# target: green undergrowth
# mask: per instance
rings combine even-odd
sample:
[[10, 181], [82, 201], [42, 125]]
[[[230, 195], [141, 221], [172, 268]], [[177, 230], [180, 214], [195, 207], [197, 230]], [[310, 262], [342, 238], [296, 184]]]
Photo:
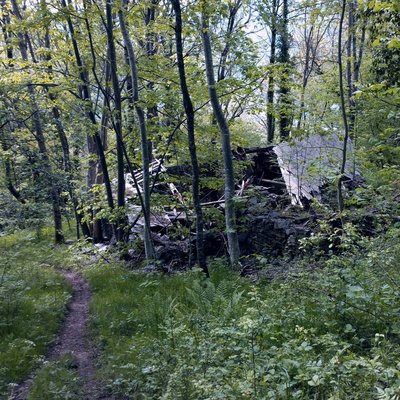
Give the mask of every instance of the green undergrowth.
[[371, 240], [365, 239], [351, 246], [346, 254], [322, 261], [316, 270], [310, 274], [307, 262], [292, 267], [293, 274], [284, 280], [254, 284], [230, 271], [218, 260], [211, 265], [211, 279], [207, 280], [197, 271], [169, 276], [139, 274], [116, 265], [96, 264], [84, 271], [92, 284], [93, 295], [91, 327], [103, 351], [102, 376], [113, 391], [133, 399], [331, 399], [398, 399], [400, 395], [400, 273], [400, 229], [393, 229], [383, 237]]
[[60, 360], [53, 362], [46, 362], [36, 376], [28, 396], [27, 400], [78, 400], [83, 398], [81, 387], [81, 383], [74, 367], [74, 362], [67, 356]]
[[65, 246], [52, 246], [52, 234], [50, 230], [42, 229], [39, 238], [36, 232], [22, 231], [6, 236], [0, 237], [0, 399], [7, 398], [7, 394], [12, 391], [13, 383], [17, 383], [29, 374], [41, 361], [46, 349], [53, 339], [65, 310], [66, 304], [70, 296], [70, 287], [55, 268], [65, 266], [67, 259], [66, 255], [68, 250]]

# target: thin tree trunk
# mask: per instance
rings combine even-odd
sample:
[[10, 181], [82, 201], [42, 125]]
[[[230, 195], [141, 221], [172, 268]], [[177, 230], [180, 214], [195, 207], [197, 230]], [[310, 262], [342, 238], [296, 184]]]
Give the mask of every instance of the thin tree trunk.
[[[133, 95], [132, 78], [129, 71], [126, 75], [126, 88], [128, 95], [127, 118], [126, 127], [126, 131], [129, 132], [134, 132], [135, 120], [135, 108], [133, 99]], [[124, 58], [125, 64], [129, 67], [130, 63], [129, 62], [129, 58], [126, 47], [125, 45], [124, 50]]]
[[[157, 50], [154, 32], [152, 32], [152, 24], [154, 23], [156, 15], [156, 7], [160, 0], [151, 0], [150, 4], [146, 11], [144, 21], [147, 28], [151, 30], [146, 35], [146, 39], [143, 47], [149, 60], [157, 53]], [[151, 139], [157, 129], [158, 107], [156, 103], [155, 105], [147, 108], [147, 126], [148, 146], [149, 162], [153, 161], [153, 142]], [[146, 86], [149, 91], [153, 91], [155, 85], [153, 81], [149, 81]]]
[[222, 51], [218, 67], [217, 76], [217, 81], [219, 82], [225, 79], [227, 75], [227, 63], [228, 57], [232, 44], [232, 35], [234, 31], [235, 25], [235, 21], [237, 14], [239, 10], [242, 5], [242, 0], [234, 0], [236, 1], [229, 5], [229, 14], [226, 33], [225, 34], [225, 45]]
[[139, 96], [138, 79], [136, 63], [136, 59], [132, 42], [127, 29], [124, 16], [124, 12], [121, 8], [118, 12], [121, 30], [127, 51], [131, 73], [132, 85], [132, 96], [139, 123], [141, 139], [142, 149], [143, 184], [143, 211], [145, 223], [144, 226], [144, 242], [146, 259], [155, 259], [155, 254], [150, 231], [150, 181], [149, 166], [150, 160], [146, 124], [145, 115], [143, 110], [139, 103]]
[[[5, 43], [6, 47], [6, 52], [7, 58], [11, 63], [10, 67], [12, 66], [13, 54], [13, 47], [11, 41], [11, 35], [9, 35], [7, 28], [10, 23], [9, 13], [5, 11], [5, 2], [4, 0], [0, 2], [3, 13], [2, 29]], [[12, 176], [11, 169], [11, 163], [7, 156], [5, 158], [4, 156], [5, 174], [6, 184], [9, 191], [12, 196], [17, 200], [23, 204], [27, 202], [21, 195], [20, 191], [14, 186]], [[5, 139], [3, 128], [4, 129], [6, 124], [3, 124], [1, 131], [3, 132], [2, 137], [1, 145], [4, 152], [8, 152], [9, 148], [6, 137]]]
[[[21, 203], [25, 205], [26, 201], [21, 195], [20, 191], [15, 187], [13, 183], [11, 162], [7, 156], [5, 156], [3, 160], [2, 160], [4, 164], [5, 168], [5, 175], [6, 185], [11, 195], [17, 200]], [[1, 141], [2, 148], [6, 153], [9, 149], [9, 147], [6, 143], [6, 138], [3, 138], [5, 139]]]
[[21, 203], [24, 204], [26, 203], [26, 200], [22, 197], [20, 193], [15, 187], [12, 181], [11, 172], [11, 166], [10, 162], [7, 158], [4, 162], [5, 162], [5, 170], [6, 184], [9, 191], [12, 196]]
[[[53, 93], [46, 88], [47, 94], [52, 103], [51, 110], [63, 153], [63, 158], [64, 170], [66, 174], [68, 192], [69, 192], [72, 203], [76, 224], [76, 235], [78, 240], [80, 237], [80, 229], [81, 227], [84, 237], [90, 237], [90, 229], [86, 222], [83, 221], [82, 215], [78, 212], [79, 205], [75, 190], [74, 184], [72, 183], [75, 177], [70, 158], [70, 150], [67, 136], [65, 132], [61, 118], [61, 113], [59, 108], [56, 104], [57, 99], [57, 95]], [[52, 59], [50, 53], [51, 49], [50, 42], [50, 37], [48, 28], [46, 26], [45, 39], [45, 46], [48, 50], [48, 53], [45, 58], [49, 63]], [[49, 72], [52, 73], [52, 66], [49, 64]], [[47, 12], [47, 8], [43, 11]], [[47, 6], [43, 1], [45, 7]]]
[[363, 58], [364, 47], [365, 43], [366, 31], [366, 23], [365, 21], [361, 22], [363, 23], [360, 41], [358, 52], [358, 57], [355, 57], [354, 61], [353, 76], [353, 80], [355, 84], [359, 81], [359, 78], [360, 70]]
[[208, 86], [210, 100], [215, 118], [219, 126], [221, 137], [222, 149], [224, 162], [225, 184], [225, 210], [226, 228], [231, 266], [238, 267], [240, 253], [238, 241], [236, 222], [236, 217], [234, 201], [235, 187], [234, 179], [233, 160], [230, 143], [230, 131], [219, 101], [216, 89], [216, 84], [214, 75], [211, 42], [209, 34], [209, 12], [210, 6], [207, 0], [204, 0], [202, 7], [202, 34]]
[[[111, 78], [110, 63], [105, 62], [105, 75], [104, 94], [100, 124], [100, 138], [103, 146], [104, 152], [107, 152], [108, 147], [107, 134], [107, 127], [111, 112], [108, 107], [108, 102], [111, 97], [111, 93], [109, 85]], [[98, 209], [93, 209], [93, 222], [92, 235], [94, 243], [100, 243], [107, 237], [111, 236], [113, 232], [110, 232], [110, 224], [103, 218], [97, 218]], [[104, 178], [98, 162], [95, 163], [96, 168], [95, 174], [95, 185], [104, 185]], [[94, 151], [96, 151], [95, 147]]]
[[[274, 105], [275, 82], [274, 81], [274, 71], [270, 71], [270, 74], [268, 80], [267, 103], [267, 137], [268, 143], [272, 143], [274, 139], [275, 126]], [[276, 59], [276, 44], [277, 30], [276, 25], [275, 16], [273, 16], [274, 20], [271, 30], [271, 41], [270, 58], [269, 62], [271, 66], [275, 65]], [[273, 10], [275, 10], [277, 0], [273, 0]]]
[[[52, 203], [54, 227], [55, 229], [55, 243], [64, 243], [64, 238], [62, 226], [62, 221], [61, 204], [58, 187], [54, 183], [52, 180], [53, 173], [46, 145], [43, 128], [40, 116], [40, 111], [37, 102], [34, 87], [28, 84], [28, 90], [31, 100], [33, 111], [33, 120], [36, 139], [41, 157], [44, 171], [45, 169], [46, 180], [49, 187], [49, 193]], [[27, 45], [26, 38], [27, 34], [18, 33], [19, 45], [22, 58], [26, 63], [28, 60]], [[15, 15], [19, 20], [23, 19], [18, 7], [16, 0], [11, 0], [13, 11]]]
[[[86, 114], [91, 123], [94, 127], [93, 134], [88, 133], [87, 138], [89, 152], [94, 150], [94, 146], [99, 159], [103, 176], [107, 197], [107, 202], [110, 209], [114, 209], [114, 202], [112, 194], [111, 182], [109, 177], [108, 168], [103, 146], [99, 132], [95, 114], [91, 105], [87, 109]], [[88, 84], [88, 78], [86, 69], [83, 64], [78, 45], [75, 36], [75, 31], [70, 17], [68, 13], [67, 5], [65, 0], [61, 0], [61, 4], [65, 11], [67, 20], [68, 28], [70, 32], [72, 44], [77, 66], [79, 70], [79, 75], [81, 82], [80, 90], [81, 98], [89, 104], [91, 104], [90, 92]]]
[[283, 0], [283, 7], [281, 24], [280, 47], [279, 62], [282, 64], [283, 68], [280, 87], [279, 106], [279, 112], [280, 116], [279, 125], [280, 137], [282, 141], [289, 137], [291, 125], [289, 115], [289, 110], [291, 103], [289, 99], [290, 90], [289, 85], [289, 57], [290, 59], [289, 50], [289, 45], [288, 16], [289, 12], [288, 5], [288, 0]]
[[[107, 33], [109, 52], [109, 60], [111, 71], [111, 77], [114, 95], [114, 102], [113, 123], [116, 134], [117, 162], [117, 202], [118, 206], [122, 211], [125, 206], [125, 185], [124, 162], [122, 124], [121, 101], [121, 95], [117, 71], [117, 64], [113, 28], [112, 4], [110, 0], [106, 0]], [[117, 229], [116, 231], [117, 241], [123, 241], [126, 236], [124, 233], [126, 218], [122, 217], [117, 220]]]
[[315, 26], [311, 26], [310, 31], [307, 36], [307, 28], [305, 28], [306, 48], [302, 81], [301, 93], [300, 98], [300, 107], [298, 119], [297, 124], [297, 129], [300, 130], [304, 112], [305, 100], [305, 94], [306, 88], [310, 74], [310, 69], [312, 69], [313, 60], [311, 58], [311, 49], [314, 27]]
[[342, 46], [343, 26], [344, 19], [346, 7], [346, 0], [342, 0], [342, 7], [339, 26], [338, 41], [338, 54], [339, 76], [339, 85], [341, 105], [344, 128], [345, 132], [342, 151], [342, 157], [339, 174], [337, 186], [337, 194], [338, 206], [340, 214], [342, 214], [344, 207], [342, 184], [346, 167], [347, 149], [349, 134], [349, 127], [347, 114], [346, 110], [345, 93], [343, 78]]
[[354, 6], [352, 0], [348, 4], [348, 29], [347, 52], [346, 67], [347, 89], [347, 99], [349, 110], [348, 121], [349, 131], [349, 135], [354, 131], [355, 119], [355, 102], [353, 96], [354, 87], [352, 77], [353, 79], [352, 66], [352, 55], [353, 57], [352, 47], [355, 43], [354, 20], [354, 12], [353, 8]]
[[196, 217], [196, 235], [197, 261], [200, 268], [209, 276], [204, 249], [203, 216], [199, 192], [199, 187], [200, 177], [197, 156], [195, 138], [195, 119], [193, 106], [187, 85], [183, 53], [182, 34], [182, 22], [180, 0], [171, 0], [175, 13], [175, 31], [177, 60], [184, 107], [187, 120], [187, 131], [192, 167], [192, 193], [193, 201]]

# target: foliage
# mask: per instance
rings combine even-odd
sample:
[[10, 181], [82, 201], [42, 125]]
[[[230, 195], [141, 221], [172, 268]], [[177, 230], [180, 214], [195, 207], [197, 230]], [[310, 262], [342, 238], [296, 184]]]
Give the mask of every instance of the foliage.
[[253, 287], [249, 282], [224, 269], [219, 260], [211, 266], [211, 281], [206, 281], [198, 271], [170, 277], [147, 276], [122, 269], [117, 266], [94, 266], [86, 271], [94, 290], [92, 329], [104, 349], [102, 371], [110, 387], [118, 393], [124, 393], [133, 398], [194, 399], [329, 399], [395, 399], [399, 394], [400, 376], [399, 355], [400, 324], [397, 310], [400, 306], [398, 270], [400, 249], [399, 245], [400, 229], [394, 228], [381, 238], [361, 241], [358, 246], [349, 246], [345, 255], [331, 257], [322, 269], [311, 273], [301, 272], [312, 260], [292, 267], [293, 274], [285, 281], [263, 282]]
[[390, 85], [395, 86], [397, 90], [400, 76], [397, 63], [400, 55], [400, 31], [399, 27], [400, 17], [400, 8], [397, 1], [369, 1], [368, 6], [369, 10], [372, 14], [371, 23], [372, 42], [374, 57], [373, 65], [375, 70], [377, 81], [384, 84], [388, 89]]
[[[154, 157], [181, 171], [175, 177], [164, 173], [151, 198], [151, 212], [160, 213], [177, 205], [165, 183], [175, 183], [182, 195], [186, 216], [191, 214], [189, 153], [174, 42], [174, 18], [169, 1], [147, 0], [130, 2], [125, 18], [136, 56], [140, 102], [132, 103], [130, 75], [118, 20], [105, 23], [105, 3], [117, 18], [122, 2], [0, 1], [0, 295], [0, 398], [40, 363], [64, 312], [71, 290], [54, 268], [81, 261], [94, 291], [91, 329], [103, 350], [102, 375], [114, 392], [136, 398], [193, 399], [398, 399], [400, 383], [399, 228], [389, 228], [398, 220], [400, 188], [399, 0], [356, 2], [293, 0], [226, 0], [210, 4], [210, 34], [217, 81], [216, 90], [232, 135], [232, 148], [266, 145], [265, 130], [269, 124], [292, 138], [332, 132], [343, 138], [342, 111], [348, 111], [355, 164], [365, 180], [347, 199], [340, 226], [333, 202], [313, 207], [315, 212], [333, 217], [300, 244], [304, 254], [291, 262], [288, 279], [253, 284], [225, 268], [224, 260], [212, 260], [210, 281], [197, 271], [171, 276], [148, 275], [127, 270], [113, 260], [116, 252], [127, 255], [129, 248], [141, 249], [141, 235], [103, 255], [103, 261], [84, 266], [85, 257], [74, 259], [69, 249], [49, 246], [49, 232], [46, 227], [52, 213], [55, 223], [74, 215], [84, 234], [99, 242], [112, 235], [139, 200], [135, 190], [126, 193], [127, 207], [122, 205], [127, 158], [135, 169], [142, 165], [141, 143], [134, 105], [142, 107]], [[218, 128], [209, 103], [201, 39], [200, 15], [204, 2], [182, 2], [184, 56], [188, 87], [195, 111], [195, 131], [200, 173], [201, 198], [222, 192], [224, 177]], [[78, 380], [68, 359], [44, 364], [33, 387], [30, 399], [79, 399]], [[224, 215], [216, 208], [205, 209], [205, 226], [215, 233], [225, 232]], [[345, 59], [346, 105], [339, 106], [338, 53]], [[338, 9], [344, 3], [343, 48], [338, 50]], [[125, 158], [117, 157], [115, 131], [121, 121]], [[169, 239], [191, 236], [187, 226], [168, 229]], [[247, 162], [235, 161], [234, 171], [239, 182], [249, 168]], [[380, 237], [364, 239], [361, 232], [372, 220], [374, 225], [368, 235], [387, 233]], [[106, 35], [112, 31], [116, 47], [115, 61]], [[337, 184], [339, 167], [335, 166], [326, 173]], [[86, 238], [74, 248], [81, 252], [89, 248]], [[121, 109], [116, 110], [116, 98], [122, 97]], [[261, 265], [270, 259], [255, 255]], [[110, 84], [109, 66], [116, 80]], [[239, 217], [239, 231], [247, 228]], [[240, 212], [240, 199], [233, 202]], [[34, 233], [19, 229], [37, 229]]]
[[66, 304], [69, 298], [70, 288], [55, 269], [66, 264], [65, 250], [48, 245], [50, 233], [48, 229], [42, 231], [42, 237], [39, 241], [33, 232], [27, 231], [21, 231], [15, 234], [0, 237], [0, 393], [0, 397], [5, 396], [11, 383], [16, 383], [25, 377], [41, 360], [47, 347], [53, 339], [65, 310]]
[[[88, 232], [99, 240], [109, 236], [99, 234], [100, 220], [117, 224], [129, 210], [121, 207], [115, 211], [110, 205], [99, 163], [99, 145], [90, 144], [97, 132], [102, 137], [112, 192], [116, 191], [116, 172], [121, 161], [116, 156], [114, 93], [107, 72], [108, 58], [104, 5], [82, 1], [62, 7], [54, 1], [31, 4], [27, 7], [19, 0], [4, 0], [1, 7], [2, 34], [0, 38], [1, 51], [0, 148], [0, 227], [3, 232], [32, 226], [48, 218], [54, 208], [54, 197], [49, 191], [49, 184], [53, 185], [63, 213], [72, 219], [75, 207], [81, 212]], [[340, 135], [343, 129], [338, 90], [337, 43], [337, 15], [340, 2], [323, 1], [316, 4], [307, 0], [269, 2], [264, 0], [247, 1], [233, 0], [212, 4], [210, 35], [212, 39], [218, 95], [232, 133], [232, 147], [262, 145], [265, 141], [265, 111], [276, 120], [275, 128], [286, 126], [291, 136], [336, 132]], [[396, 1], [378, 1], [358, 2], [348, 1], [348, 18], [353, 12], [354, 26], [343, 32], [354, 49], [346, 62], [357, 82], [349, 82], [349, 101], [354, 101], [355, 126], [352, 135], [360, 159], [359, 168], [378, 182], [385, 180], [389, 185], [398, 179], [398, 110], [399, 7]], [[189, 159], [174, 40], [174, 17], [168, 2], [146, 0], [132, 4], [125, 17], [136, 53], [141, 106], [145, 112], [153, 155], [171, 165], [184, 165]], [[209, 105], [201, 45], [199, 16], [202, 3], [190, 2], [183, 9], [183, 32], [186, 76], [196, 115], [196, 143], [200, 166], [209, 166], [215, 174], [210, 178], [202, 169], [200, 187], [220, 190], [223, 180], [219, 134]], [[138, 169], [142, 161], [138, 123], [130, 100], [129, 69], [122, 46], [116, 46], [116, 65], [122, 102], [122, 124], [124, 141], [131, 164]], [[46, 153], [39, 148], [37, 127], [40, 121]], [[114, 21], [115, 42], [122, 43], [121, 27]], [[269, 84], [275, 95], [274, 104], [265, 103]], [[273, 31], [278, 35], [274, 58], [271, 53]], [[128, 193], [127, 201], [141, 204], [136, 194]], [[29, 54], [24, 58], [21, 37], [25, 38]], [[116, 18], [121, 3], [113, 2], [112, 7]], [[155, 196], [152, 200], [153, 208], [162, 207]], [[83, 96], [82, 83], [88, 86], [88, 97]], [[60, 26], [75, 30], [65, 34]], [[11, 198], [9, 184], [16, 190]], [[188, 187], [189, 174], [182, 181]], [[89, 116], [91, 110], [95, 114], [93, 122]], [[122, 167], [127, 171], [126, 159]]]
[[46, 362], [37, 374], [28, 396], [28, 400], [78, 400], [82, 398], [80, 382], [73, 369], [74, 365], [69, 357], [65, 357], [57, 362]]

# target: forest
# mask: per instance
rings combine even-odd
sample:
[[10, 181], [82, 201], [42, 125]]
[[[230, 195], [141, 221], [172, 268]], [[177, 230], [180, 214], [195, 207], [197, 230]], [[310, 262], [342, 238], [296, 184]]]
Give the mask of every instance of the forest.
[[400, 400], [400, 0], [0, 0], [0, 400], [123, 400], [127, 399], [202, 400], [233, 399]]

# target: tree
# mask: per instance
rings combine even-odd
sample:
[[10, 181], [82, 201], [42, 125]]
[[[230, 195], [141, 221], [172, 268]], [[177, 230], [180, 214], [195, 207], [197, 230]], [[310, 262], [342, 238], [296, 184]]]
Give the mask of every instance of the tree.
[[192, 166], [192, 193], [193, 201], [196, 217], [196, 239], [197, 259], [199, 267], [204, 271], [207, 276], [209, 275], [204, 252], [203, 216], [199, 192], [199, 184], [200, 178], [195, 139], [195, 116], [192, 102], [187, 85], [183, 51], [182, 28], [182, 21], [180, 0], [171, 0], [175, 14], [175, 32], [177, 59], [183, 103], [187, 120], [187, 129], [189, 148]]
[[[63, 154], [63, 166], [66, 177], [68, 191], [71, 199], [76, 222], [76, 235], [79, 240], [80, 236], [80, 227], [85, 237], [90, 237], [90, 230], [88, 224], [83, 220], [82, 215], [79, 211], [79, 203], [74, 182], [76, 178], [76, 171], [74, 171], [71, 161], [70, 150], [68, 139], [61, 116], [61, 110], [57, 104], [59, 96], [50, 90], [48, 86], [44, 87], [52, 104], [51, 111], [54, 121], [59, 139]], [[47, 53], [45, 53], [44, 58], [47, 64], [48, 68], [49, 79], [52, 80], [53, 72], [51, 49], [51, 44], [49, 22], [49, 12], [45, 1], [41, 0], [40, 5], [42, 15], [44, 19], [45, 30], [44, 43]]]
[[[124, 213], [125, 201], [125, 181], [123, 141], [122, 122], [122, 107], [121, 94], [117, 72], [117, 59], [114, 39], [113, 24], [112, 0], [106, 0], [106, 26], [108, 42], [108, 52], [113, 90], [114, 108], [112, 115], [113, 124], [116, 135], [117, 165], [117, 203], [119, 208], [118, 213]], [[126, 218], [122, 216], [117, 218], [116, 235], [117, 241], [122, 241], [126, 236], [124, 233], [126, 221]]]
[[289, 22], [289, 9], [288, 0], [283, 0], [282, 9], [282, 16], [279, 23], [279, 33], [278, 48], [279, 48], [277, 60], [282, 66], [279, 88], [279, 131], [281, 140], [285, 140], [289, 137], [291, 126], [290, 114], [291, 110], [290, 89], [290, 56], [289, 51], [290, 45]]
[[213, 62], [211, 42], [209, 32], [209, 20], [210, 6], [208, 1], [202, 2], [202, 26], [201, 24], [207, 78], [209, 95], [214, 115], [219, 127], [220, 131], [224, 163], [225, 185], [225, 212], [226, 230], [228, 242], [228, 247], [231, 265], [235, 267], [238, 265], [240, 253], [237, 233], [236, 220], [236, 214], [234, 200], [235, 188], [234, 177], [233, 160], [230, 142], [230, 134], [229, 127], [219, 102], [213, 68]]
[[[59, 189], [53, 181], [53, 173], [48, 152], [41, 117], [41, 113], [37, 101], [34, 87], [28, 80], [27, 87], [33, 112], [33, 128], [35, 132], [35, 137], [41, 157], [41, 165], [47, 184], [50, 197], [52, 201], [53, 217], [55, 233], [55, 243], [64, 243], [64, 236], [62, 226], [61, 201], [59, 193]], [[21, 55], [23, 61], [28, 63], [28, 45], [31, 51], [31, 57], [34, 59], [33, 51], [31, 46], [29, 46], [30, 40], [27, 32], [18, 32], [18, 42]], [[11, 1], [13, 12], [17, 19], [22, 21], [23, 19], [16, 0]]]
[[306, 117], [305, 100], [306, 89], [310, 79], [313, 74], [322, 74], [322, 61], [323, 54], [321, 54], [324, 41], [328, 34], [335, 16], [331, 11], [326, 9], [327, 5], [323, 4], [305, 4], [301, 21], [303, 28], [300, 34], [300, 39], [297, 45], [299, 53], [297, 57], [299, 60], [299, 67], [301, 76], [300, 99], [300, 105], [297, 120], [297, 130], [301, 129], [302, 125]]
[[[103, 182], [106, 190], [107, 201], [109, 209], [114, 211], [114, 202], [109, 172], [103, 143], [101, 138], [97, 121], [96, 115], [93, 109], [89, 84], [89, 76], [88, 71], [83, 62], [80, 50], [76, 38], [74, 26], [65, 0], [61, 0], [61, 4], [63, 8], [69, 31], [80, 82], [78, 89], [79, 95], [83, 102], [86, 116], [93, 129], [87, 133], [86, 137], [89, 154], [98, 157], [101, 168]], [[96, 163], [90, 160], [87, 178], [87, 186], [89, 190], [96, 182], [97, 176], [97, 170]], [[94, 239], [95, 243], [103, 239], [103, 233], [99, 230], [95, 230], [96, 236]], [[89, 37], [89, 41], [91, 44], [91, 33], [87, 15], [85, 15], [85, 22]], [[93, 67], [97, 64], [94, 58]]]
[[343, 120], [344, 130], [344, 135], [342, 152], [342, 156], [338, 180], [337, 181], [337, 194], [338, 206], [340, 214], [342, 214], [344, 210], [343, 189], [342, 187], [346, 165], [347, 153], [347, 149], [349, 137], [349, 131], [348, 117], [346, 109], [345, 95], [345, 91], [343, 79], [342, 43], [343, 29], [343, 24], [345, 15], [346, 7], [346, 0], [342, 0], [342, 6], [339, 25], [338, 42], [338, 55], [339, 77], [339, 86], [341, 107]]
[[146, 257], [148, 259], [154, 259], [155, 255], [150, 230], [150, 180], [149, 167], [150, 161], [148, 140], [145, 116], [144, 112], [139, 102], [139, 90], [136, 60], [134, 49], [125, 22], [124, 10], [122, 7], [118, 13], [122, 33], [127, 52], [129, 63], [132, 88], [132, 99], [138, 118], [141, 137], [142, 149], [143, 186], [143, 203], [142, 207], [145, 221], [144, 228], [144, 242]]
[[272, 143], [274, 141], [275, 131], [275, 113], [274, 108], [275, 86], [275, 72], [274, 68], [276, 63], [276, 54], [277, 38], [279, 30], [279, 11], [281, 4], [279, 0], [272, 0], [271, 6], [269, 1], [262, 0], [258, 6], [258, 11], [262, 20], [270, 29], [270, 41], [269, 64], [269, 71], [267, 91], [267, 99], [266, 110], [267, 118], [266, 122], [267, 136], [268, 143]]

